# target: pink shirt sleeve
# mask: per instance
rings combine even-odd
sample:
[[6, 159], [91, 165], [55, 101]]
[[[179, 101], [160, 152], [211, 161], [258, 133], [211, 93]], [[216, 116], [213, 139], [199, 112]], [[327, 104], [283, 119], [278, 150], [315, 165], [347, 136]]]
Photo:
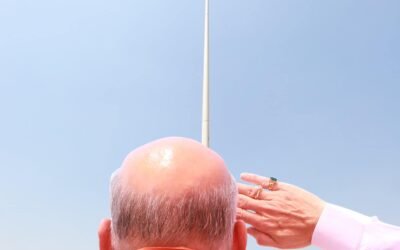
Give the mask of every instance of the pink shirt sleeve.
[[380, 222], [376, 217], [369, 217], [335, 205], [327, 204], [316, 226], [312, 240], [312, 244], [324, 250], [400, 250], [400, 227], [396, 227], [391, 225]]

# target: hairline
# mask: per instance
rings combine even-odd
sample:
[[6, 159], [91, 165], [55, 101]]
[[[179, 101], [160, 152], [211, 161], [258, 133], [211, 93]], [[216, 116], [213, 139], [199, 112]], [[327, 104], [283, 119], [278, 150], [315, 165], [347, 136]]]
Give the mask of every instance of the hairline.
[[[236, 201], [237, 188], [235, 178], [229, 173], [229, 180], [227, 179], [219, 185], [215, 185], [204, 188], [208, 191], [198, 191], [198, 189], [189, 189], [184, 191], [185, 194], [192, 194], [203, 203], [213, 203], [217, 206], [222, 204], [215, 203], [215, 199], [222, 199], [226, 207], [215, 209], [215, 206], [210, 208], [209, 213], [216, 218], [215, 210], [223, 217], [222, 220], [226, 222], [225, 225], [214, 225], [216, 228], [221, 227], [225, 228], [225, 232], [217, 238], [212, 239], [209, 244], [213, 249], [217, 249], [218, 245], [225, 241], [232, 242], [234, 222], [235, 221]], [[134, 237], [121, 237], [117, 231], [118, 227], [119, 227], [117, 219], [120, 215], [121, 209], [127, 209], [119, 207], [118, 201], [124, 200], [123, 203], [130, 204], [137, 202], [146, 203], [141, 205], [147, 206], [151, 205], [160, 207], [161, 203], [165, 202], [170, 203], [180, 199], [178, 196], [172, 197], [171, 196], [165, 197], [165, 193], [151, 192], [153, 193], [144, 193], [134, 189], [126, 190], [121, 182], [120, 169], [118, 169], [111, 175], [110, 186], [112, 223], [113, 245], [116, 247], [125, 241], [136, 243], [146, 243], [141, 240], [131, 239]], [[183, 239], [178, 235], [174, 235], [171, 238], [172, 243], [175, 240], [180, 241]], [[156, 222], [158, 218], [164, 216], [153, 212], [153, 218]], [[200, 235], [200, 238], [205, 239], [213, 236], [209, 235]], [[185, 200], [181, 200], [181, 205], [186, 204]], [[192, 225], [188, 225], [189, 221], [186, 221], [186, 226], [196, 226]], [[163, 213], [169, 212], [160, 208]], [[181, 213], [187, 213], [187, 211], [180, 210]], [[135, 232], [129, 232], [129, 235], [133, 235]], [[184, 228], [180, 228], [180, 230], [184, 230]]]

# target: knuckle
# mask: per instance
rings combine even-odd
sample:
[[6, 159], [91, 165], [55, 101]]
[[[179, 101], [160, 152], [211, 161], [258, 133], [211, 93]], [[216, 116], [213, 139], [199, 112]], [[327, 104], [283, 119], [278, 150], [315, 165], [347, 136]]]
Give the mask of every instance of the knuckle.
[[254, 192], [255, 193], [253, 189], [254, 188], [249, 188], [247, 191], [247, 195], [251, 197], [253, 197]]
[[263, 228], [269, 224], [269, 223], [268, 219], [264, 218], [261, 220], [257, 221], [257, 227], [262, 228]]

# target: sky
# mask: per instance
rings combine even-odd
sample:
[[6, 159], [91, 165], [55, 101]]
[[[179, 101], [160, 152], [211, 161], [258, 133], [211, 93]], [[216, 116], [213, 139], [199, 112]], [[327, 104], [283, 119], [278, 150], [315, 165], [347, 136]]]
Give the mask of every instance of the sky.
[[[171, 0], [128, 1], [124, 0], [0, 0], [0, 221], [0, 241], [3, 250], [80, 250], [97, 249], [97, 227], [101, 219], [109, 216], [108, 178], [129, 151], [149, 141], [166, 136], [183, 136], [201, 140], [201, 92], [203, 56], [203, 1]], [[210, 0], [210, 18], [211, 147], [224, 158], [236, 179], [242, 171], [273, 176], [311, 191], [326, 201], [353, 209], [370, 216], [375, 215], [385, 222], [400, 225], [400, 128], [400, 2], [395, 0], [316, 1], [260, 0], [237, 1]], [[250, 240], [248, 250], [267, 249]]]

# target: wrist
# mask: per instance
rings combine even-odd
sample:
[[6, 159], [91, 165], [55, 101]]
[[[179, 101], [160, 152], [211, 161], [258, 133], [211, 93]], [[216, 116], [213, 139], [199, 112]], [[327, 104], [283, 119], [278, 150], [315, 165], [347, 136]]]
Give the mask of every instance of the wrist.
[[314, 231], [323, 212], [326, 206], [326, 202], [322, 201], [324, 200], [318, 199], [320, 200], [316, 201], [315, 209], [313, 218], [312, 223], [312, 230], [314, 233]]

